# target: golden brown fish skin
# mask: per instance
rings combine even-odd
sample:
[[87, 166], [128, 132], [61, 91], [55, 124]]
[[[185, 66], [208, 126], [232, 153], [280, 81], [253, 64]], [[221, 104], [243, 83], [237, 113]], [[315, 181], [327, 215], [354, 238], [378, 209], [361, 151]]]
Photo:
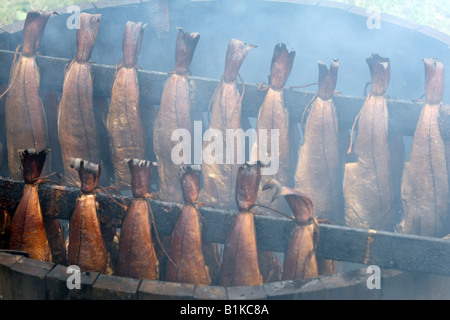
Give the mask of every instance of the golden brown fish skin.
[[242, 286], [261, 285], [263, 282], [263, 278], [260, 272], [258, 258], [255, 228], [254, 217], [250, 210], [256, 200], [261, 178], [261, 169], [262, 165], [259, 162], [255, 164], [245, 164], [239, 168], [236, 187], [236, 199], [239, 211], [235, 219], [225, 244], [223, 254], [219, 284], [223, 286]]
[[[261, 182], [261, 187], [272, 178], [274, 178], [289, 185], [291, 180], [290, 169], [290, 162], [289, 115], [288, 110], [284, 103], [284, 95], [283, 90], [288, 77], [291, 71], [295, 57], [295, 51], [288, 52], [285, 44], [279, 44], [275, 46], [271, 65], [270, 78], [270, 85], [258, 114], [256, 130], [257, 134], [262, 130], [266, 130], [267, 134], [267, 153], [271, 155], [271, 129], [279, 129], [279, 140], [277, 141], [279, 148], [279, 155], [278, 159], [279, 165], [279, 170], [274, 176], [263, 175]], [[272, 198], [271, 194], [259, 192], [258, 202], [264, 205], [270, 205], [277, 209], [282, 210], [286, 209], [286, 205], [283, 199], [271, 203]], [[258, 140], [258, 136], [252, 150], [251, 161], [263, 160], [259, 159]]]
[[126, 161], [131, 173], [133, 200], [128, 210], [122, 226], [119, 247], [119, 257], [117, 267], [117, 275], [139, 279], [149, 279], [156, 280], [159, 276], [159, 263], [156, 254], [153, 242], [151, 224], [148, 216], [152, 214], [150, 205], [146, 198], [149, 186], [154, 164], [150, 162], [136, 159], [130, 159]]
[[314, 203], [315, 215], [320, 219], [327, 219], [336, 224], [343, 224], [344, 217], [343, 210], [342, 180], [343, 164], [340, 150], [338, 120], [335, 107], [332, 100], [333, 94], [336, 84], [338, 69], [338, 60], [334, 59], [329, 70], [324, 63], [319, 62], [319, 87], [318, 96], [311, 109], [305, 127], [304, 144], [300, 146], [299, 157], [296, 167], [295, 180], [295, 189], [307, 194]]
[[[36, 64], [36, 53], [46, 25], [51, 13], [49, 12], [30, 11], [27, 15], [24, 27], [23, 38], [24, 36], [23, 50], [16, 62], [11, 68], [9, 81], [10, 85], [6, 99], [5, 112], [6, 129], [9, 173], [11, 178], [18, 180], [22, 178], [21, 160], [18, 151], [24, 149], [33, 148], [37, 150], [41, 150], [49, 148], [47, 119], [42, 101], [39, 94], [40, 80], [40, 75], [39, 70]], [[48, 158], [44, 174], [50, 173], [51, 162]]]
[[[236, 80], [239, 70], [248, 53], [256, 46], [252, 45], [247, 45], [243, 42], [233, 38], [229, 43], [226, 56], [224, 74], [216, 89], [213, 99], [211, 116], [209, 125], [209, 129], [214, 129], [218, 130], [222, 133], [224, 146], [224, 150], [227, 150], [226, 130], [234, 130], [241, 129], [241, 119], [242, 97], [237, 87]], [[233, 163], [227, 163], [225, 153], [222, 160], [222, 164], [202, 162], [203, 178], [203, 186], [200, 196], [200, 201], [214, 207], [229, 210], [235, 207], [235, 193], [236, 179], [239, 166], [243, 164], [237, 162], [238, 149], [235, 140], [234, 155]], [[205, 142], [203, 148], [204, 149], [209, 142]]]
[[52, 258], [52, 262], [56, 264], [66, 265], [66, 251], [63, 232], [61, 225], [58, 219], [54, 218], [44, 217], [44, 225], [47, 236], [51, 250]]
[[71, 165], [79, 172], [79, 178], [81, 181], [81, 195], [77, 200], [75, 208], [70, 220], [68, 255], [68, 265], [78, 265], [82, 271], [105, 273], [108, 260], [108, 254], [104, 240], [102, 236], [101, 227], [97, 211], [97, 206], [95, 193], [100, 173], [98, 165], [78, 158], [71, 161]]
[[390, 75], [389, 59], [383, 58], [374, 54], [371, 58], [367, 59], [372, 76], [372, 91], [369, 95], [359, 115], [358, 130], [353, 149], [358, 158], [358, 162], [346, 164], [343, 183], [345, 206], [345, 221], [347, 226], [361, 228], [392, 231], [394, 226], [394, 214], [392, 196], [391, 166], [389, 145], [387, 100], [384, 94], [388, 84]]
[[442, 237], [447, 234], [446, 225], [449, 221], [448, 208], [448, 195], [449, 189], [447, 165], [445, 154], [445, 146], [440, 129], [439, 115], [442, 96], [444, 91], [444, 65], [436, 59], [425, 59], [427, 101], [422, 110], [414, 136], [409, 161], [405, 163], [402, 182], [402, 197], [404, 216], [400, 226], [400, 231], [404, 233], [435, 237]]
[[292, 280], [310, 278], [314, 278], [319, 275], [318, 264], [315, 251], [318, 239], [318, 228], [313, 211], [313, 203], [308, 196], [296, 190], [285, 186], [279, 181], [272, 179], [264, 186], [263, 190], [271, 189], [275, 189], [274, 200], [282, 195], [285, 198], [294, 215], [294, 219], [297, 225], [292, 232], [289, 242], [284, 261], [282, 280]]
[[171, 142], [171, 137], [174, 130], [180, 129], [184, 129], [191, 133], [192, 138], [191, 109], [191, 91], [187, 74], [195, 49], [200, 37], [199, 33], [189, 33], [185, 32], [180, 29], [177, 36], [176, 47], [176, 65], [175, 72], [165, 83], [161, 99], [160, 107], [155, 120], [153, 142], [154, 150], [158, 164], [159, 186], [161, 197], [164, 201], [182, 202], [181, 190], [178, 177], [178, 170], [180, 165], [174, 163], [171, 156], [172, 148], [180, 142]]
[[32, 149], [20, 151], [21, 160], [23, 168], [23, 176], [25, 181], [25, 185], [20, 202], [14, 213], [11, 224], [10, 239], [9, 248], [13, 250], [21, 250], [29, 253], [30, 258], [43, 261], [52, 262], [51, 251], [44, 226], [44, 220], [38, 194], [38, 179], [43, 168], [48, 150], [37, 151]]
[[85, 159], [95, 163], [100, 163], [100, 153], [99, 138], [96, 125], [93, 103], [93, 80], [91, 72], [91, 64], [89, 60], [98, 30], [101, 17], [101, 14], [94, 14], [82, 13], [80, 16], [80, 28], [77, 34], [77, 43], [78, 47], [77, 56], [70, 65], [64, 77], [63, 92], [59, 106], [58, 121], [58, 138], [60, 143], [66, 183], [70, 186], [81, 186], [77, 173], [70, 168], [70, 160], [72, 157]]
[[183, 197], [185, 203], [179, 216], [172, 234], [169, 255], [173, 262], [169, 261], [167, 265], [165, 281], [185, 283], [192, 283], [200, 285], [209, 285], [211, 281], [208, 269], [203, 255], [201, 226], [199, 212], [195, 205], [198, 199], [200, 190], [200, 170], [199, 166], [188, 166], [180, 168], [180, 179]]
[[114, 80], [108, 114], [106, 123], [110, 142], [111, 155], [115, 171], [115, 187], [118, 189], [129, 189], [131, 185], [131, 174], [124, 160], [129, 158], [144, 159], [146, 155], [144, 132], [140, 116], [139, 103], [140, 99], [137, 66], [137, 60], [145, 26], [140, 23], [136, 23], [128, 21], [126, 25], [125, 32], [123, 39], [123, 48], [124, 52], [123, 65], [117, 72]]

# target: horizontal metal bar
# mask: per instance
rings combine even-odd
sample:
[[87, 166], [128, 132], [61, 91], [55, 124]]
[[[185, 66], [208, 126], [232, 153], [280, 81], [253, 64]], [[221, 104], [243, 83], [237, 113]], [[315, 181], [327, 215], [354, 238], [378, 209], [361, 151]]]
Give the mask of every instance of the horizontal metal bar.
[[[400, 100], [388, 99], [388, 107], [390, 115], [389, 122], [389, 129], [392, 134], [407, 136], [412, 136], [415, 131], [417, 122], [422, 108], [421, 104]], [[61, 92], [65, 69], [71, 60], [62, 58], [43, 56], [37, 56], [37, 63], [40, 69], [41, 77], [41, 88], [44, 88]], [[142, 98], [149, 103], [159, 105], [165, 81], [170, 75], [166, 73], [144, 70], [139, 70], [140, 93]], [[207, 112], [210, 101], [219, 80], [191, 76], [191, 81], [193, 92], [193, 111]], [[364, 98], [347, 96], [339, 94], [334, 97], [340, 127], [349, 129], [364, 103]], [[284, 90], [285, 104], [289, 111], [291, 122], [300, 122], [303, 111], [316, 93], [287, 88]], [[98, 64], [92, 64], [92, 69], [94, 80], [94, 94], [99, 97], [110, 97], [113, 79], [115, 70], [114, 66]], [[257, 117], [259, 109], [265, 97], [265, 93], [258, 90], [257, 84], [251, 83], [245, 83], [245, 93], [242, 103], [242, 112], [244, 116]], [[9, 78], [9, 70], [14, 57], [14, 51], [0, 50], [0, 82], [7, 83]], [[450, 140], [450, 107], [445, 105], [441, 109], [441, 129], [445, 140]]]
[[[322, 258], [377, 266], [384, 268], [440, 274], [450, 276], [450, 241], [435, 238], [352, 228], [337, 225], [319, 224], [320, 236], [317, 255]], [[285, 252], [291, 234], [296, 225], [293, 221], [289, 219], [255, 215], [255, 223], [258, 249]], [[76, 200], [80, 193], [79, 189], [47, 184], [41, 184], [38, 188], [44, 215], [64, 219], [69, 219], [75, 206]], [[237, 212], [233, 210], [229, 211], [218, 210], [210, 207], [200, 207], [203, 224], [203, 239], [207, 242], [215, 242], [224, 244]], [[120, 227], [126, 213], [120, 204], [128, 206], [133, 198], [125, 196], [114, 196], [113, 199], [101, 192], [97, 196], [99, 207], [99, 216], [102, 223]], [[157, 231], [161, 235], [170, 236], [182, 206], [181, 204], [150, 200]], [[6, 178], [0, 178], [0, 206], [13, 211], [20, 200], [24, 183]]]

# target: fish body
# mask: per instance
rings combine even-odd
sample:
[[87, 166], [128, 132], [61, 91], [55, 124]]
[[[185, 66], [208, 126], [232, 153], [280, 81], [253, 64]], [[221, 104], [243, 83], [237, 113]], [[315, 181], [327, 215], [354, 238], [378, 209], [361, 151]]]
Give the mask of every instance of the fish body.
[[197, 167], [185, 166], [180, 168], [180, 179], [183, 197], [185, 203], [178, 218], [172, 234], [169, 253], [169, 257], [173, 260], [168, 262], [166, 273], [166, 281], [186, 283], [192, 283], [200, 285], [209, 285], [211, 281], [208, 268], [205, 261], [203, 253], [202, 234], [199, 211], [195, 205], [198, 199], [200, 190], [200, 169]]
[[44, 150], [37, 152], [33, 149], [29, 149], [20, 152], [25, 184], [22, 196], [12, 218], [11, 224], [9, 248], [12, 250], [21, 250], [29, 253], [30, 258], [43, 261], [52, 262], [51, 250], [44, 225], [44, 220], [38, 194], [38, 179], [43, 168], [48, 150]]
[[[22, 179], [22, 173], [21, 160], [19, 154], [19, 150], [23, 150], [31, 148], [38, 150], [44, 150], [49, 148], [48, 128], [46, 115], [42, 100], [39, 94], [40, 84], [40, 74], [39, 69], [36, 63], [36, 55], [46, 25], [51, 13], [49, 12], [30, 11], [27, 15], [25, 22], [23, 34], [24, 39], [23, 50], [16, 62], [12, 65], [10, 73], [10, 86], [7, 95], [5, 109], [5, 115], [9, 173], [11, 178], [18, 180]], [[49, 158], [42, 173], [49, 174], [51, 169], [51, 162]]]
[[[175, 163], [172, 157], [172, 149], [180, 142], [175, 142], [171, 140], [172, 134], [179, 129], [186, 130], [192, 138], [191, 109], [191, 89], [188, 76], [188, 71], [195, 49], [200, 37], [199, 33], [187, 33], [180, 29], [177, 37], [176, 46], [176, 68], [175, 73], [166, 80], [163, 90], [161, 98], [160, 108], [155, 119], [153, 141], [154, 150], [158, 164], [159, 186], [159, 191], [163, 200], [181, 203], [183, 200], [178, 177], [178, 171], [181, 164]], [[180, 156], [185, 156], [183, 149]], [[190, 163], [191, 158], [187, 159]]]
[[70, 186], [80, 187], [80, 182], [77, 173], [70, 166], [70, 160], [72, 157], [85, 159], [94, 163], [100, 163], [100, 149], [99, 138], [93, 104], [93, 80], [91, 68], [90, 58], [99, 26], [101, 15], [95, 14], [81, 13], [80, 18], [80, 28], [77, 34], [77, 57], [72, 61], [65, 74], [63, 86], [63, 91], [59, 106], [58, 115], [58, 139], [59, 139], [66, 183]]
[[133, 195], [133, 200], [128, 210], [121, 229], [119, 248], [119, 256], [117, 268], [117, 273], [119, 276], [130, 277], [138, 279], [150, 279], [154, 280], [158, 279], [159, 273], [159, 265], [154, 246], [152, 236], [152, 231], [150, 219], [151, 211], [151, 207], [146, 197], [154, 164], [148, 161], [144, 161], [136, 159], [130, 159], [126, 161], [131, 173], [131, 179]]
[[239, 168], [236, 187], [236, 200], [239, 211], [235, 218], [224, 247], [219, 283], [223, 286], [245, 286], [260, 285], [264, 282], [259, 268], [258, 253], [254, 217], [252, 212], [250, 212], [252, 205], [256, 202], [259, 186], [261, 179], [261, 162], [254, 164], [245, 164]]
[[68, 265], [77, 265], [83, 271], [105, 273], [108, 261], [108, 252], [102, 235], [100, 221], [98, 216], [95, 189], [97, 185], [100, 173], [98, 165], [86, 161], [78, 158], [73, 158], [70, 165], [78, 171], [81, 184], [81, 194], [76, 203], [75, 208], [71, 216], [69, 232], [68, 259]]
[[145, 26], [140, 23], [129, 22], [126, 25], [123, 41], [124, 58], [124, 62], [117, 72], [113, 84], [106, 124], [110, 141], [110, 147], [112, 159], [115, 171], [115, 185], [118, 189], [131, 188], [131, 176], [130, 171], [124, 160], [129, 158], [144, 159], [146, 155], [144, 132], [140, 115], [139, 103], [140, 99], [137, 66], [136, 64]]
[[389, 142], [389, 117], [385, 92], [389, 81], [390, 73], [389, 60], [376, 55], [371, 58], [367, 59], [372, 75], [372, 91], [367, 98], [358, 118], [358, 130], [353, 148], [353, 152], [357, 155], [358, 162], [346, 163], [343, 184], [343, 188], [345, 204], [345, 222], [347, 226], [360, 228], [392, 231], [394, 226], [393, 194]]
[[[270, 84], [258, 114], [256, 129], [257, 136], [256, 141], [252, 148], [250, 160], [253, 162], [258, 161], [262, 161], [267, 168], [264, 157], [264, 151], [276, 160], [278, 164], [278, 170], [272, 174], [266, 174], [262, 176], [261, 185], [263, 185], [272, 178], [274, 178], [287, 184], [291, 184], [292, 177], [290, 169], [290, 163], [291, 155], [289, 133], [289, 113], [284, 101], [284, 87], [292, 68], [295, 57], [295, 51], [288, 52], [285, 44], [278, 44], [275, 47], [272, 59], [270, 75]], [[270, 205], [276, 209], [283, 210], [287, 208], [283, 199], [277, 200], [273, 203], [271, 203], [272, 198], [270, 194], [260, 192], [258, 202], [264, 205]], [[272, 136], [272, 130], [278, 130], [278, 138]], [[267, 147], [265, 151], [262, 147], [264, 142]], [[265, 132], [266, 136], [263, 138], [260, 132]], [[272, 147], [277, 148], [272, 151]]]
[[448, 208], [448, 195], [449, 189], [447, 165], [445, 154], [445, 146], [440, 129], [439, 115], [444, 87], [444, 65], [436, 59], [425, 59], [427, 100], [421, 112], [415, 132], [408, 162], [404, 166], [401, 189], [404, 217], [400, 224], [400, 232], [435, 237], [443, 237], [448, 233], [447, 225], [449, 221]]
[[338, 120], [335, 107], [332, 100], [333, 92], [335, 88], [338, 69], [338, 61], [336, 58], [332, 63], [330, 71], [323, 63], [319, 62], [319, 90], [317, 98], [314, 102], [305, 125], [304, 143], [300, 148], [298, 161], [295, 174], [295, 188], [310, 197], [314, 204], [314, 208], [315, 216], [320, 219], [327, 219], [334, 223], [343, 224], [343, 207], [342, 184], [343, 163], [341, 159]]
[[[238, 146], [237, 141], [233, 141], [232, 144], [227, 142], [227, 130], [234, 132], [241, 129], [241, 118], [242, 96], [238, 89], [236, 80], [240, 67], [247, 55], [255, 46], [251, 45], [246, 46], [244, 42], [233, 38], [229, 43], [226, 57], [224, 74], [216, 89], [213, 99], [211, 117], [209, 125], [209, 129], [219, 130], [222, 135], [224, 150], [227, 150], [233, 146], [233, 158], [228, 161], [225, 153], [220, 163], [212, 162], [213, 163], [202, 162], [203, 180], [203, 186], [200, 196], [200, 201], [214, 207], [229, 210], [235, 207], [235, 190], [237, 173], [239, 168], [245, 161], [245, 157], [240, 157], [245, 155], [244, 145]], [[204, 142], [203, 151], [207, 148], [208, 142]], [[204, 157], [207, 153], [203, 152]]]
[[296, 226], [291, 233], [284, 260], [282, 280], [296, 280], [308, 278], [316, 278], [319, 274], [319, 267], [316, 255], [316, 249], [318, 242], [318, 226], [314, 217], [312, 200], [306, 195], [294, 189], [287, 187], [275, 179], [271, 179], [264, 187], [265, 190], [270, 189], [275, 189], [273, 199], [284, 197], [289, 205], [291, 210], [294, 214], [294, 219]]

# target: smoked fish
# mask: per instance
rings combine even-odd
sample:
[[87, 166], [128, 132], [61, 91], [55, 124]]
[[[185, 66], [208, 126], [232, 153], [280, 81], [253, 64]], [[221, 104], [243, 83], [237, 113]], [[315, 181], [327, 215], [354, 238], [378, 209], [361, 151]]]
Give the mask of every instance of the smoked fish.
[[155, 165], [153, 162], [136, 159], [128, 159], [125, 161], [128, 166], [131, 173], [131, 188], [133, 195], [133, 200], [127, 211], [121, 230], [119, 248], [119, 257], [117, 267], [117, 275], [139, 279], [149, 279], [156, 280], [159, 276], [159, 263], [156, 254], [153, 242], [150, 215], [152, 215], [151, 207], [147, 199], [153, 169]]
[[106, 124], [110, 141], [111, 156], [115, 171], [115, 184], [116, 189], [130, 189], [131, 185], [131, 176], [130, 171], [123, 159], [143, 159], [146, 157], [145, 140], [144, 132], [141, 120], [139, 106], [140, 97], [137, 64], [138, 57], [144, 32], [145, 24], [128, 21], [126, 24], [123, 40], [123, 63], [116, 72], [113, 84]]
[[317, 96], [313, 103], [308, 117], [306, 121], [304, 136], [304, 144], [300, 146], [298, 160], [295, 175], [295, 189], [307, 194], [314, 204], [314, 214], [319, 219], [326, 219], [337, 224], [344, 224], [342, 185], [343, 162], [340, 156], [339, 130], [337, 114], [333, 101], [333, 93], [336, 86], [339, 64], [338, 59], [333, 59], [329, 70], [323, 62], [319, 61], [319, 88]]
[[79, 179], [81, 182], [81, 194], [76, 203], [75, 208], [71, 216], [69, 228], [68, 261], [68, 265], [77, 265], [83, 271], [105, 273], [108, 261], [108, 254], [105, 242], [102, 236], [101, 227], [97, 211], [96, 194], [96, 189], [98, 186], [98, 181], [100, 174], [100, 168], [98, 164], [92, 163], [79, 158], [71, 158], [70, 166], [79, 173]]
[[345, 205], [345, 222], [348, 227], [393, 231], [394, 225], [393, 195], [389, 141], [389, 117], [385, 93], [390, 79], [390, 62], [388, 58], [383, 58], [376, 54], [366, 60], [369, 66], [372, 78], [372, 88], [357, 119], [358, 127], [354, 143], [350, 146], [351, 150], [357, 157], [357, 162], [346, 163], [343, 182], [343, 190]]
[[[178, 176], [178, 170], [181, 164], [174, 163], [172, 156], [173, 148], [180, 142], [175, 142], [171, 139], [173, 131], [183, 129], [190, 133], [190, 137], [192, 137], [191, 111], [191, 89], [189, 81], [189, 68], [198, 42], [200, 38], [200, 33], [189, 33], [179, 29], [176, 41], [176, 59], [175, 73], [168, 78], [165, 83], [162, 94], [160, 106], [155, 120], [153, 140], [154, 151], [158, 165], [159, 185], [159, 189], [162, 200], [182, 203], [183, 199]], [[181, 158], [187, 157], [186, 150], [181, 150], [179, 154]], [[186, 160], [190, 163], [190, 158]]]
[[[10, 73], [9, 88], [7, 94], [5, 109], [5, 115], [8, 157], [8, 163], [10, 178], [19, 180], [22, 179], [22, 174], [21, 159], [18, 151], [30, 148], [38, 150], [44, 150], [49, 148], [48, 128], [45, 110], [39, 93], [40, 85], [40, 73], [36, 61], [36, 55], [48, 20], [52, 14], [51, 12], [31, 11], [27, 14], [24, 26], [23, 33], [23, 50], [16, 62], [12, 65]], [[49, 174], [51, 170], [51, 162], [48, 158], [42, 171], [44, 175]]]
[[200, 176], [201, 170], [199, 165], [181, 166], [179, 172], [184, 204], [172, 234], [169, 252], [169, 255], [174, 262], [168, 262], [166, 272], [166, 281], [185, 283], [191, 283], [199, 285], [209, 285], [211, 281], [208, 268], [203, 255], [202, 240], [202, 225], [197, 205], [200, 189]]
[[43, 261], [52, 262], [51, 250], [44, 225], [44, 220], [38, 193], [38, 188], [39, 178], [45, 163], [48, 150], [43, 150], [38, 152], [34, 149], [20, 150], [20, 156], [23, 169], [23, 177], [25, 184], [20, 202], [16, 209], [12, 218], [10, 233], [10, 239], [9, 248], [12, 250], [18, 250], [25, 251], [29, 253], [30, 258]]
[[447, 165], [445, 154], [445, 147], [440, 127], [439, 115], [444, 91], [444, 66], [442, 62], [436, 59], [424, 59], [426, 78], [426, 101], [418, 121], [411, 148], [409, 159], [404, 166], [401, 189], [404, 217], [400, 224], [400, 232], [433, 237], [443, 237], [450, 231], [446, 229], [449, 221], [448, 206], [448, 197], [449, 189]]
[[[236, 204], [235, 195], [235, 190], [237, 173], [240, 166], [245, 163], [245, 154], [244, 145], [238, 146], [239, 140], [228, 143], [227, 138], [227, 130], [242, 130], [241, 125], [241, 120], [242, 96], [237, 86], [237, 78], [239, 70], [248, 53], [257, 46], [251, 45], [247, 45], [242, 41], [235, 39], [231, 39], [228, 46], [225, 62], [225, 71], [215, 91], [213, 98], [211, 116], [209, 124], [209, 130], [217, 130], [221, 132], [223, 139], [223, 151], [230, 152], [229, 148], [234, 147], [231, 151], [234, 158], [227, 159], [227, 155], [223, 153], [223, 158], [219, 164], [215, 160], [211, 163], [202, 161], [203, 181], [203, 187], [200, 193], [200, 201], [214, 207], [228, 210], [234, 209]], [[203, 148], [203, 156], [205, 156], [208, 142], [205, 142]]]
[[238, 173], [236, 187], [236, 199], [239, 212], [236, 217], [227, 238], [224, 248], [220, 275], [219, 284], [223, 286], [245, 286], [260, 285], [264, 282], [259, 267], [254, 217], [251, 210], [256, 201], [261, 179], [261, 170], [262, 164], [259, 162], [254, 164], [245, 164], [240, 167]]
[[[250, 161], [254, 162], [258, 161], [262, 161], [267, 170], [268, 165], [266, 158], [265, 160], [261, 154], [270, 154], [270, 157], [278, 163], [278, 169], [275, 163], [271, 163], [274, 172], [268, 175], [266, 174], [262, 175], [261, 185], [263, 185], [272, 178], [276, 179], [289, 185], [291, 184], [292, 176], [290, 173], [290, 165], [291, 154], [289, 136], [289, 114], [284, 102], [284, 88], [287, 80], [292, 68], [296, 53], [294, 50], [288, 51], [285, 44], [276, 44], [272, 59], [270, 73], [270, 81], [264, 101], [260, 108], [257, 120], [256, 131], [257, 135], [256, 140], [252, 147]], [[265, 193], [259, 192], [258, 203], [265, 205], [270, 205], [276, 209], [281, 210], [286, 209], [285, 202], [277, 200], [273, 203], [271, 203], [272, 198], [268, 191]], [[272, 130], [278, 130], [278, 138], [272, 136]], [[266, 137], [262, 137], [261, 132], [266, 132]], [[261, 148], [264, 142], [268, 148]], [[273, 146], [276, 150], [271, 150]]]
[[283, 185], [278, 181], [272, 178], [264, 187], [266, 190], [270, 188], [275, 190], [274, 198], [284, 196], [294, 214], [296, 225], [291, 235], [285, 256], [283, 270], [282, 280], [293, 280], [309, 278], [315, 278], [319, 276], [318, 264], [315, 251], [318, 241], [318, 226], [313, 213], [313, 202], [308, 196], [294, 189], [289, 188]]
[[100, 146], [95, 117], [93, 102], [93, 81], [90, 58], [100, 24], [101, 14], [90, 14], [84, 12], [80, 14], [80, 29], [77, 30], [77, 56], [70, 64], [64, 76], [63, 91], [58, 110], [58, 138], [60, 143], [62, 159], [64, 167], [64, 175], [67, 185], [75, 187], [80, 187], [80, 181], [75, 170], [70, 167], [70, 161], [72, 157], [84, 159], [97, 164], [100, 163]]

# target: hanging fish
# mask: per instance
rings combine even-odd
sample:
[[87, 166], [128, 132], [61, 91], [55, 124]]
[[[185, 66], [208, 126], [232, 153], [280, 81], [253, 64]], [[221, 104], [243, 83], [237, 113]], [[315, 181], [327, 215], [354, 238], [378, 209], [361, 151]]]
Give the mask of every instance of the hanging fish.
[[91, 14], [83, 12], [79, 16], [80, 24], [80, 29], [77, 30], [77, 56], [70, 64], [64, 78], [62, 97], [60, 101], [58, 113], [58, 138], [60, 143], [66, 183], [70, 186], [80, 186], [80, 182], [75, 171], [71, 169], [70, 164], [71, 157], [80, 158], [95, 163], [100, 163], [100, 151], [99, 138], [95, 118], [93, 103], [93, 79], [91, 71], [91, 67], [90, 58], [100, 24], [101, 14]]
[[281, 196], [285, 197], [294, 215], [297, 226], [294, 229], [289, 241], [288, 248], [285, 255], [283, 270], [282, 280], [292, 280], [318, 277], [319, 273], [317, 260], [315, 251], [318, 243], [318, 235], [319, 231], [317, 223], [313, 213], [313, 202], [308, 196], [296, 190], [287, 187], [283, 185], [278, 181], [272, 178], [264, 187], [265, 190], [270, 189], [275, 189], [274, 200]]
[[[155, 121], [153, 141], [154, 149], [158, 165], [159, 183], [161, 198], [165, 201], [171, 201], [181, 203], [183, 199], [179, 181], [177, 174], [180, 165], [173, 162], [172, 155], [173, 149], [178, 143], [173, 142], [171, 139], [174, 130], [181, 129], [187, 130], [192, 138], [191, 119], [191, 90], [189, 82], [189, 68], [198, 42], [200, 38], [200, 33], [187, 33], [180, 28], [176, 40], [176, 62], [175, 73], [165, 82], [161, 99], [160, 107]], [[180, 158], [184, 158], [189, 157], [188, 161], [190, 162], [190, 151], [180, 150], [179, 154]]]
[[[292, 176], [290, 173], [290, 157], [289, 128], [289, 114], [284, 102], [284, 95], [283, 91], [287, 80], [292, 68], [295, 56], [295, 51], [288, 52], [285, 44], [277, 44], [275, 47], [271, 64], [270, 77], [270, 81], [264, 101], [259, 111], [256, 129], [257, 134], [256, 141], [252, 147], [250, 160], [254, 162], [258, 160], [263, 162], [265, 166], [270, 167], [265, 158], [268, 154], [272, 161], [270, 165], [274, 172], [273, 174], [263, 175], [261, 185], [263, 185], [272, 178], [274, 178], [289, 185], [291, 184]], [[271, 196], [268, 192], [264, 193], [260, 192], [258, 202], [264, 205], [270, 205], [275, 208], [281, 210], [285, 209], [285, 202], [277, 200], [271, 204]], [[271, 136], [275, 129], [278, 133], [278, 135]], [[262, 133], [268, 133], [265, 137], [261, 136]]]
[[200, 188], [200, 176], [201, 170], [199, 165], [193, 166], [184, 166], [179, 169], [181, 187], [185, 204], [184, 204], [172, 234], [169, 255], [174, 262], [168, 262], [166, 272], [166, 281], [185, 283], [192, 283], [200, 285], [209, 285], [211, 281], [208, 269], [203, 255], [202, 242], [202, 225], [200, 219], [200, 214], [197, 207]]
[[[226, 152], [220, 162], [214, 161], [210, 163], [202, 161], [203, 181], [203, 187], [200, 193], [200, 201], [214, 207], [229, 210], [235, 207], [235, 190], [237, 173], [239, 168], [245, 161], [245, 154], [244, 145], [238, 148], [237, 141], [233, 141], [229, 147], [227, 140], [227, 130], [242, 130], [241, 125], [241, 112], [243, 95], [238, 91], [236, 79], [241, 66], [248, 53], [257, 46], [251, 45], [247, 45], [239, 40], [233, 39], [229, 41], [225, 62], [225, 71], [215, 91], [212, 102], [212, 109], [209, 130], [218, 130], [222, 134], [223, 140], [223, 148]], [[231, 150], [234, 157], [227, 160], [227, 155], [231, 146], [235, 147]], [[203, 147], [203, 155], [205, 156], [209, 143], [205, 143]]]
[[256, 201], [261, 179], [261, 170], [262, 164], [259, 162], [255, 164], [245, 164], [240, 167], [238, 173], [236, 187], [236, 199], [239, 212], [236, 217], [225, 244], [223, 254], [219, 283], [223, 286], [244, 286], [261, 285], [263, 282], [263, 278], [260, 272], [258, 258], [255, 228], [254, 216], [251, 210]]
[[367, 60], [372, 78], [372, 88], [355, 122], [358, 121], [358, 128], [355, 143], [351, 142], [349, 153], [353, 151], [359, 161], [346, 164], [343, 183], [343, 189], [345, 204], [345, 219], [346, 225], [351, 227], [392, 231], [394, 226], [394, 221], [392, 193], [391, 168], [388, 126], [389, 128], [389, 117], [385, 93], [390, 79], [390, 60], [375, 54]]
[[448, 203], [448, 194], [449, 190], [447, 164], [445, 154], [445, 147], [440, 127], [440, 121], [439, 117], [444, 91], [444, 66], [442, 62], [436, 59], [424, 59], [426, 79], [426, 95], [427, 99], [419, 118], [414, 136], [409, 158], [404, 167], [401, 192], [404, 212], [404, 216], [400, 226], [400, 232], [425, 236], [442, 237], [449, 233], [445, 226], [449, 222]]
[[[11, 178], [19, 180], [22, 179], [22, 173], [21, 160], [19, 154], [19, 150], [24, 150], [28, 148], [39, 150], [49, 149], [49, 144], [47, 120], [45, 110], [39, 93], [40, 85], [40, 76], [39, 69], [36, 63], [36, 56], [39, 45], [43, 35], [46, 24], [52, 13], [50, 12], [30, 11], [27, 15], [24, 26], [23, 33], [23, 50], [16, 62], [12, 65], [10, 73], [9, 87], [7, 93], [5, 112], [9, 173]], [[42, 174], [50, 174], [51, 162], [48, 158]]]
[[133, 195], [133, 200], [127, 211], [124, 221], [121, 228], [119, 251], [119, 257], [117, 267], [117, 275], [139, 279], [150, 279], [154, 280], [158, 279], [159, 273], [159, 264], [153, 243], [150, 216], [152, 213], [150, 204], [147, 199], [153, 169], [156, 164], [149, 161], [134, 159], [128, 159], [125, 161], [128, 166], [131, 173], [131, 188]]
[[29, 253], [30, 258], [38, 260], [52, 262], [51, 250], [44, 226], [44, 221], [38, 193], [38, 187], [40, 175], [45, 163], [48, 150], [43, 150], [38, 152], [34, 149], [20, 150], [20, 156], [23, 169], [23, 176], [25, 183], [21, 199], [14, 213], [11, 224], [9, 249], [14, 250], [21, 250]]
[[130, 158], [139, 159], [144, 159], [146, 155], [144, 132], [140, 116], [139, 103], [140, 98], [137, 65], [138, 57], [142, 41], [145, 24], [128, 21], [126, 25], [123, 40], [123, 63], [116, 72], [113, 84], [106, 124], [110, 141], [110, 146], [112, 159], [115, 171], [115, 187], [118, 189], [129, 189], [131, 185], [131, 178], [130, 171], [126, 163], [122, 160]]
[[319, 61], [319, 89], [316, 98], [313, 103], [305, 126], [304, 139], [304, 144], [300, 146], [299, 157], [295, 174], [295, 189], [307, 194], [314, 204], [314, 214], [320, 219], [327, 219], [334, 223], [343, 224], [343, 205], [342, 184], [343, 162], [340, 156], [339, 130], [337, 114], [333, 101], [333, 95], [336, 85], [339, 63], [338, 59], [333, 59], [329, 70], [323, 62]]
[[68, 261], [68, 265], [77, 265], [82, 271], [86, 271], [104, 273], [106, 270], [108, 259], [108, 254], [104, 240], [102, 236], [100, 223], [97, 211], [96, 190], [100, 173], [100, 168], [98, 164], [92, 163], [79, 158], [71, 158], [70, 166], [78, 172], [81, 183], [81, 196], [77, 199], [75, 209], [71, 216], [69, 228]]

